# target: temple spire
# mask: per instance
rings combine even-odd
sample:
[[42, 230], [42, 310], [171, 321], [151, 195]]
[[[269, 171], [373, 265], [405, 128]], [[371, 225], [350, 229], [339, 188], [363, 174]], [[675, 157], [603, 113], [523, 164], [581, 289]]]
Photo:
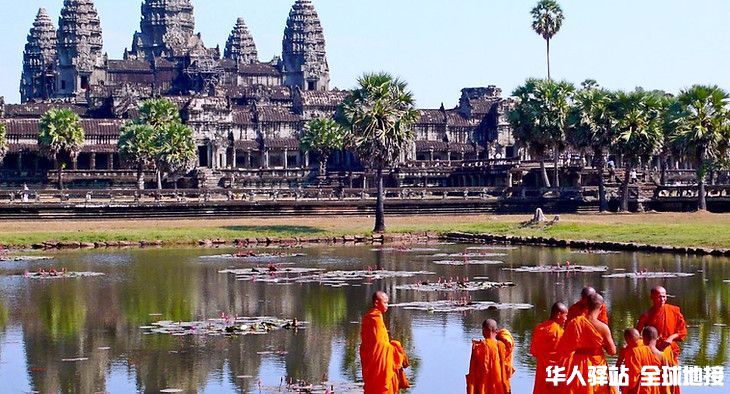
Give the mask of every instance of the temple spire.
[[283, 55], [284, 81], [286, 85], [299, 87], [305, 90], [327, 90], [329, 86], [329, 69], [326, 54], [324, 33], [317, 12], [310, 0], [297, 0], [291, 9], [284, 34], [283, 45]]
[[52, 21], [44, 8], [40, 8], [28, 35], [23, 56], [23, 69], [20, 86], [21, 102], [37, 99], [43, 100], [50, 98], [55, 90], [55, 69], [57, 57], [57, 34]]
[[188, 48], [195, 29], [194, 8], [190, 0], [145, 0], [141, 7], [141, 19], [140, 26], [141, 32], [136, 33], [133, 41], [132, 52], [136, 57], [145, 58], [151, 60], [157, 57], [183, 52]]
[[59, 94], [67, 96], [77, 95], [87, 90], [97, 82], [103, 78], [103, 67], [104, 57], [102, 51], [103, 44], [100, 20], [92, 0], [65, 0], [61, 13], [57, 37], [58, 67], [58, 80], [57, 89]]
[[258, 56], [255, 43], [247, 27], [243, 18], [238, 18], [237, 22], [232, 31], [227, 41], [224, 54], [224, 57], [230, 59], [235, 60], [240, 63], [254, 63], [258, 61]]

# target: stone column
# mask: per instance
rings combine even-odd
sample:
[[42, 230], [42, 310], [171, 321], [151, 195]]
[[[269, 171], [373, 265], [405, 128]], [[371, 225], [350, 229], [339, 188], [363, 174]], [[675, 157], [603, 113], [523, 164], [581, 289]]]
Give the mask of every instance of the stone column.
[[238, 158], [239, 150], [235, 148], [233, 148], [233, 155], [232, 162], [233, 168], [239, 168]]
[[267, 147], [264, 151], [264, 160], [263, 167], [264, 169], [268, 169], [269, 167], [269, 150]]
[[208, 163], [208, 167], [212, 169], [215, 169], [215, 158], [212, 145], [208, 143], [207, 147]]
[[220, 159], [219, 168], [229, 168], [228, 161], [227, 153], [227, 149], [224, 149], [220, 155], [219, 154]]
[[72, 170], [77, 170], [78, 168], [78, 154], [72, 157]]
[[23, 153], [21, 152], [19, 152], [17, 158], [17, 168], [19, 173], [22, 172], [22, 167], [23, 167], [22, 163]]
[[513, 186], [513, 174], [510, 172], [508, 172], [508, 177], [507, 179], [508, 185], [506, 185], [510, 188], [514, 187]]
[[447, 160], [449, 167], [451, 164], [452, 159], [451, 152], [449, 149], [447, 152]]
[[252, 166], [251, 154], [251, 150], [249, 148], [246, 153], [246, 161], [245, 166], [250, 169]]
[[90, 152], [90, 168], [91, 170], [95, 170], [96, 168], [96, 153], [92, 152], [91, 154]]
[[429, 151], [429, 158], [430, 162], [433, 162], [434, 160], [434, 150], [432, 147]]
[[283, 154], [283, 165], [284, 169], [287, 169], [288, 167], [288, 148], [285, 148]]
[[107, 168], [110, 170], [114, 170], [114, 155], [113, 153], [109, 153], [108, 155], [108, 159]]
[[310, 165], [309, 158], [309, 153], [308, 151], [304, 153], [304, 167], [308, 169]]

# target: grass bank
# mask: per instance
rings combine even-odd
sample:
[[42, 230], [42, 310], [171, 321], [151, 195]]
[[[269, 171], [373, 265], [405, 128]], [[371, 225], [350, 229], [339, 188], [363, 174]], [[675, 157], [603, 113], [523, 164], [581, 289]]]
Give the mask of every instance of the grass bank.
[[[370, 234], [374, 220], [370, 217], [297, 217], [291, 218], [194, 219], [174, 220], [105, 220], [83, 221], [66, 220], [48, 221], [0, 221], [0, 244], [18, 246], [53, 241], [95, 242], [159, 240], [169, 243], [194, 243], [198, 240], [220, 238], [231, 240], [238, 238], [263, 237], [289, 238], [293, 237], [338, 236], [350, 234]], [[705, 214], [653, 213], [630, 215], [563, 215], [558, 223], [544, 228], [526, 227], [521, 224], [530, 218], [523, 215], [424, 216], [388, 217], [387, 221], [389, 232], [441, 232], [458, 231], [504, 235], [556, 237], [562, 239], [647, 243], [665, 245], [722, 248], [730, 248], [730, 214]]]

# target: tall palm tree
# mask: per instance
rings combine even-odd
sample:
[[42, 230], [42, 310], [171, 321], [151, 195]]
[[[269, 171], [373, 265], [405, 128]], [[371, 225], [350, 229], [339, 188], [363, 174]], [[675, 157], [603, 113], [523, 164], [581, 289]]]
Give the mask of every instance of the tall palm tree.
[[59, 188], [63, 190], [62, 176], [63, 164], [59, 164], [59, 156], [65, 155], [71, 160], [74, 169], [76, 166], [76, 158], [83, 145], [85, 137], [83, 128], [78, 115], [69, 109], [66, 108], [62, 109], [51, 109], [42, 116], [40, 120], [40, 130], [38, 138], [39, 149], [54, 161], [54, 166], [58, 171], [58, 180]]
[[[160, 171], [164, 170], [175, 178], [188, 172], [195, 167], [197, 156], [197, 148], [195, 142], [193, 130], [187, 126], [179, 122], [173, 122], [163, 129], [161, 133], [157, 134], [157, 160]], [[161, 188], [160, 181], [158, 177], [158, 188]], [[177, 180], [175, 179], [175, 187], [177, 187]]]
[[551, 79], [550, 54], [550, 41], [561, 29], [564, 19], [563, 11], [558, 3], [554, 0], [540, 0], [536, 6], [532, 9], [531, 14], [533, 19], [532, 26], [533, 30], [546, 41], [547, 53], [547, 57], [548, 79]]
[[599, 179], [599, 209], [602, 213], [608, 210], [608, 205], [606, 197], [605, 183], [603, 175], [606, 163], [606, 154], [614, 138], [613, 129], [613, 118], [610, 109], [611, 93], [603, 89], [588, 88], [577, 92], [574, 97], [574, 102], [569, 115], [569, 139], [578, 149], [591, 149], [593, 156], [593, 164], [597, 171]]
[[319, 173], [320, 177], [326, 177], [327, 163], [330, 155], [333, 150], [341, 150], [344, 146], [344, 136], [345, 132], [338, 122], [332, 119], [326, 118], [315, 118], [307, 123], [301, 135], [300, 140], [301, 150], [305, 152], [316, 152], [319, 158]]
[[150, 99], [142, 102], [139, 108], [139, 116], [137, 120], [137, 123], [148, 125], [159, 130], [171, 123], [177, 123], [181, 122], [179, 110], [174, 103], [167, 99]]
[[358, 79], [358, 87], [346, 97], [338, 112], [338, 120], [348, 132], [346, 141], [357, 153], [362, 162], [377, 172], [375, 177], [377, 189], [376, 218], [374, 232], [381, 233], [385, 231], [383, 174], [384, 170], [396, 164], [406, 152], [414, 137], [412, 127], [418, 117], [413, 94], [409, 91], [405, 82], [386, 73], [373, 73], [364, 75]]
[[662, 99], [657, 94], [640, 90], [630, 92], [619, 92], [615, 94], [611, 106], [614, 120], [615, 137], [612, 145], [618, 153], [623, 154], [625, 174], [622, 186], [622, 193], [621, 210], [625, 212], [629, 211], [629, 190], [630, 174], [641, 162], [645, 162], [660, 149], [663, 141], [662, 135], [663, 109]]
[[144, 168], [154, 165], [154, 161], [157, 154], [158, 149], [155, 129], [150, 125], [134, 123], [127, 123], [122, 127], [118, 143], [118, 149], [121, 156], [127, 160], [135, 164], [137, 169], [137, 182], [139, 191], [144, 189]]
[[528, 79], [525, 84], [517, 88], [513, 93], [518, 102], [516, 106], [510, 113], [509, 119], [514, 131], [515, 138], [523, 145], [527, 147], [531, 154], [540, 161], [544, 187], [551, 187], [544, 164], [544, 156], [552, 149], [554, 161], [553, 187], [559, 187], [559, 154], [565, 147], [565, 133], [567, 128], [571, 99], [574, 89], [573, 85], [567, 82], [556, 82], [549, 80]]
[[681, 92], [677, 99], [678, 111], [673, 123], [676, 127], [676, 133], [673, 140], [678, 146], [682, 146], [685, 153], [695, 159], [698, 188], [698, 210], [703, 211], [707, 209], [705, 184], [707, 174], [713, 160], [724, 156], [730, 139], [730, 111], [728, 107], [728, 101], [730, 97], [727, 92], [717, 86], [696, 85]]

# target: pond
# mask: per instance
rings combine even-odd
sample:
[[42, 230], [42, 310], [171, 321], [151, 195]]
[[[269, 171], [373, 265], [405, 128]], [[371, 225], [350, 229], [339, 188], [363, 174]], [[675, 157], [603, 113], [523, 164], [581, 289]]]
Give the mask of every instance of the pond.
[[[371, 293], [380, 288], [391, 294], [391, 303], [446, 300], [492, 301], [501, 304], [529, 304], [533, 306], [450, 313], [393, 307], [385, 318], [392, 338], [402, 341], [410, 356], [412, 367], [409, 371], [415, 393], [464, 393], [471, 339], [481, 336], [480, 323], [486, 318], [494, 318], [513, 332], [517, 345], [513, 393], [532, 393], [535, 365], [528, 353], [532, 328], [547, 317], [549, 308], [554, 301], [574, 302], [583, 286], [591, 284], [606, 296], [614, 338], [619, 344], [622, 330], [633, 325], [649, 304], [648, 289], [662, 283], [689, 320], [689, 336], [683, 346], [681, 362], [687, 365], [722, 365], [730, 374], [730, 261], [722, 258], [633, 253], [582, 253], [565, 249], [525, 247], [485, 249], [467, 245], [434, 244], [408, 248], [363, 246], [322, 246], [288, 250], [265, 249], [268, 257], [235, 258], [235, 249], [158, 249], [63, 252], [49, 254], [53, 259], [0, 262], [0, 379], [3, 392], [176, 392], [270, 392], [279, 388], [283, 381], [334, 382], [346, 383], [359, 381], [359, 319], [369, 309]], [[268, 316], [305, 322], [300, 330], [282, 329], [263, 335], [224, 336], [172, 335], [150, 331], [150, 324], [160, 321], [196, 321], [229, 316], [247, 317]], [[468, 292], [450, 293], [401, 287], [424, 281], [460, 281], [464, 279], [514, 283], [514, 286], [475, 288]], [[360, 271], [362, 278], [297, 281], [266, 279], [268, 270], [282, 271], [289, 268], [314, 268], [304, 275], [335, 271]], [[52, 267], [59, 271], [105, 274], [48, 280], [22, 276], [25, 271], [34, 272]], [[568, 262], [573, 266], [607, 267], [579, 272], [555, 273], [521, 267]], [[421, 272], [410, 276], [369, 278], [367, 272], [377, 270]], [[616, 275], [644, 271], [694, 274], [667, 278]], [[683, 388], [683, 393], [727, 393], [727, 385], [722, 388]], [[229, 268], [247, 274], [219, 273]], [[262, 275], [246, 275], [257, 266]], [[475, 263], [462, 266], [464, 259]]]

